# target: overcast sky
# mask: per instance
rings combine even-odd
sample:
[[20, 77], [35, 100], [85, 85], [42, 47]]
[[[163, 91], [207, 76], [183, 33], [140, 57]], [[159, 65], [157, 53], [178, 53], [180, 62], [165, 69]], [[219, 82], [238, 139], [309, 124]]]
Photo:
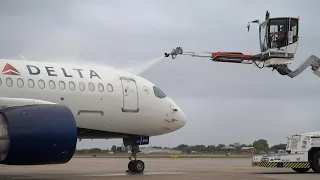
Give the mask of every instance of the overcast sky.
[[[253, 0], [231, 0], [225, 1], [203, 0], [192, 1], [182, 0], [111, 0], [107, 1], [83, 0], [74, 1], [60, 0], [30, 0], [26, 1], [10, 0], [0, 0], [0, 58], [8, 58], [19, 59], [22, 54], [27, 60], [60, 62], [66, 60], [72, 62], [91, 62], [121, 68], [127, 68], [159, 57], [174, 47], [181, 46], [187, 51], [241, 51], [245, 53], [259, 53], [258, 26], [251, 26], [251, 32], [247, 32], [247, 22], [259, 18], [263, 20], [267, 9], [272, 17], [279, 16], [301, 16], [299, 48], [292, 68], [296, 67], [312, 54], [320, 56], [320, 25], [317, 19], [320, 15], [318, 8], [320, 4], [318, 0], [299, 1], [293, 0], [271, 1]], [[201, 58], [179, 57], [175, 60], [164, 59], [141, 75], [156, 84], [183, 109], [188, 119], [187, 125], [182, 129], [170, 134], [151, 138], [151, 145], [174, 146], [182, 143], [191, 144], [212, 144], [240, 142], [248, 144], [259, 138], [265, 138], [272, 144], [286, 142], [286, 137], [294, 133], [320, 130], [317, 123], [319, 121], [320, 81], [309, 69], [294, 79], [279, 74], [268, 69], [259, 69], [252, 65], [217, 63]], [[88, 148], [95, 147], [104, 148], [122, 144], [122, 140], [89, 140], [78, 143], [78, 148]]]

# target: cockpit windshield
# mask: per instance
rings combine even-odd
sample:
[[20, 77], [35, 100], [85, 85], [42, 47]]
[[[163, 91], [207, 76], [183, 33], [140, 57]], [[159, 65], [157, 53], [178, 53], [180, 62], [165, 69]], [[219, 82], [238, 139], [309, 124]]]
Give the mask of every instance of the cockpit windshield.
[[160, 90], [161, 89], [155, 86], [153, 86], [154, 93], [156, 97], [161, 98], [165, 98], [166, 96], [166, 94]]

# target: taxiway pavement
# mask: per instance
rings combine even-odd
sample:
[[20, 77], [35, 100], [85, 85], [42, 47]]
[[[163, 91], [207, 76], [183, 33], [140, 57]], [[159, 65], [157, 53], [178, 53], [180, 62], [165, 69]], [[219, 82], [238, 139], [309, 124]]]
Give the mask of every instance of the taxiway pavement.
[[283, 180], [314, 180], [319, 179], [320, 175], [312, 172], [312, 170], [305, 174], [296, 173], [290, 169], [271, 169], [255, 167], [250, 166], [251, 159], [229, 158], [203, 158], [199, 159], [191, 158], [187, 158], [183, 159], [175, 158], [170, 159], [158, 158], [153, 159], [149, 158], [142, 159], [146, 165], [145, 173], [136, 175], [128, 175], [124, 172], [127, 169], [128, 159], [124, 158], [74, 158], [69, 163], [60, 165], [26, 166], [12, 166], [0, 165], [0, 180], [84, 180], [101, 180], [106, 179], [111, 180], [115, 179], [120, 180], [133, 180], [137, 179], [152, 180], [161, 180], [165, 179], [170, 180], [193, 180], [197, 179], [206, 180], [260, 180], [276, 179]]

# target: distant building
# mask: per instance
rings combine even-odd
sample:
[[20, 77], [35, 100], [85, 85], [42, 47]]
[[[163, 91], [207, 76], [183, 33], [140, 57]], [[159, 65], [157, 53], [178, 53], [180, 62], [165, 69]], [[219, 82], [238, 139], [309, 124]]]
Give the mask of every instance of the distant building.
[[252, 147], [242, 147], [240, 150], [240, 152], [245, 153], [255, 153], [256, 152], [256, 148]]
[[221, 152], [234, 152], [235, 151], [235, 147], [229, 146], [225, 146], [221, 148]]

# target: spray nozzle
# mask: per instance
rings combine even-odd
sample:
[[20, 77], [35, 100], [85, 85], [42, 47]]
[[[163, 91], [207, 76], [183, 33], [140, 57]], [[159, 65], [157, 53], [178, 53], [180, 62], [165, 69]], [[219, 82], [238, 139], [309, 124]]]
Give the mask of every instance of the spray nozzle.
[[183, 54], [183, 50], [182, 47], [178, 47], [174, 49], [173, 48], [171, 53], [164, 53], [165, 55], [165, 57], [169, 57], [171, 55], [173, 60], [174, 59], [175, 59], [178, 54]]

